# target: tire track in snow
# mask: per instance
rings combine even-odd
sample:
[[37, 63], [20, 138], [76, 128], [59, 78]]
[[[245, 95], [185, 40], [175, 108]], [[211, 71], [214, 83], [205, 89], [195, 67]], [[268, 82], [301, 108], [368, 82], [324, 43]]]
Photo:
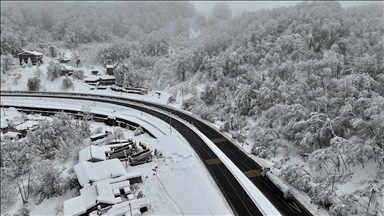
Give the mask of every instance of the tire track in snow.
[[164, 193], [161, 194], [166, 194], [167, 196], [177, 208], [178, 210], [179, 211], [174, 214], [176, 215], [184, 215], [184, 213], [182, 209], [177, 203], [175, 200], [173, 200], [171, 196], [170, 196], [163, 183], [159, 176], [156, 173], [156, 179], [157, 179], [160, 186], [161, 187], [156, 187]]

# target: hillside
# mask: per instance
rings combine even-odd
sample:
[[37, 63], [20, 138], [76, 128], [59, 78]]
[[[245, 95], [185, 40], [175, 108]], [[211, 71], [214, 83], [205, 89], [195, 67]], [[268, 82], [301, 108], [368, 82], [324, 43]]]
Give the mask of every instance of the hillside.
[[[233, 17], [231, 9], [224, 3], [213, 8], [210, 16], [200, 15], [190, 3], [120, 3], [113, 4], [95, 4], [88, 10], [80, 10], [88, 4], [76, 6], [69, 4], [59, 8], [52, 5], [59, 15], [48, 19], [50, 13], [44, 8], [33, 14], [19, 3], [17, 7], [2, 7], [2, 61], [21, 48], [38, 50], [53, 59], [52, 50], [61, 53], [68, 49], [81, 59], [85, 71], [87, 67], [104, 68], [106, 64], [115, 64], [115, 78], [124, 85], [133, 83], [168, 92], [184, 109], [216, 125], [240, 144], [249, 143], [248, 151], [265, 160], [280, 173], [280, 177], [309, 196], [311, 200], [334, 215], [384, 215], [384, 72], [384, 15], [382, 2], [347, 8], [342, 8], [339, 2], [302, 2], [294, 6], [248, 12]], [[16, 76], [11, 67], [2, 78], [2, 90], [11, 80], [6, 77]], [[123, 13], [128, 7], [132, 13]], [[138, 9], [146, 12], [139, 16]], [[98, 16], [105, 9], [106, 15]], [[87, 27], [91, 22], [93, 27]]]

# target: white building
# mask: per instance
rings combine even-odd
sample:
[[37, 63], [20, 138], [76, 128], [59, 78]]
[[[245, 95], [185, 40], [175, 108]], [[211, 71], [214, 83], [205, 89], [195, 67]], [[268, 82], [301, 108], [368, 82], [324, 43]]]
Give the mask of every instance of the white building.
[[74, 168], [75, 173], [80, 184], [83, 187], [91, 183], [106, 179], [114, 178], [122, 176], [127, 173], [122, 163], [117, 159], [110, 159], [112, 160], [107, 160], [95, 163], [84, 161], [80, 161], [79, 164], [75, 165]]
[[111, 150], [109, 146], [95, 146], [91, 145], [91, 146], [85, 148], [79, 151], [79, 161], [82, 162], [82, 161], [93, 162], [103, 161], [107, 160], [107, 154], [112, 151]]
[[[91, 213], [97, 211], [97, 207], [106, 208], [104, 207], [113, 206], [107, 212], [111, 211], [110, 215], [123, 215], [127, 212], [132, 211], [137, 214], [148, 210], [148, 203], [147, 199], [137, 199], [131, 194], [130, 181], [128, 180], [129, 176], [116, 177], [118, 178], [106, 179], [95, 183], [80, 190], [80, 196], [64, 201], [63, 207], [64, 215], [71, 215], [75, 216], [82, 215], [87, 215]], [[123, 206], [127, 206], [131, 205], [130, 209], [122, 208]], [[114, 208], [115, 205], [119, 205], [118, 208]]]

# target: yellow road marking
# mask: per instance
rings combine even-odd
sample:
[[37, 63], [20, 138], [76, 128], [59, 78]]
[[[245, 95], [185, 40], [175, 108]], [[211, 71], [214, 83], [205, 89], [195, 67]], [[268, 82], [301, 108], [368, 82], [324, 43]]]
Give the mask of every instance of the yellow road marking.
[[186, 129], [185, 132], [189, 134], [190, 135], [192, 134], [190, 133], [189, 133]]
[[223, 162], [218, 158], [213, 158], [215, 159], [211, 159], [205, 160], [206, 164], [209, 165], [218, 164]]
[[298, 205], [302, 208], [310, 215], [312, 215], [312, 213], [311, 213], [304, 207], [303, 207], [299, 201], [297, 201], [297, 200], [294, 196], [293, 198], [297, 203], [298, 202]]
[[284, 204], [294, 213], [295, 213], [289, 206], [282, 198], [279, 198], [281, 197], [277, 195], [278, 198], [283, 201]]
[[301, 213], [301, 211], [299, 207], [298, 207], [294, 201], [292, 201], [294, 205], [292, 205], [291, 203], [287, 203], [299, 212]]
[[222, 142], [227, 141], [227, 139], [223, 137], [219, 138], [213, 139], [211, 141], [214, 143], [218, 143]]
[[260, 169], [256, 169], [258, 170], [251, 170], [243, 172], [248, 178], [257, 177], [255, 176], [260, 176]]
[[220, 166], [218, 166], [221, 171], [231, 186], [241, 201], [242, 202], [244, 206], [247, 210], [249, 214], [249, 215], [253, 215], [252, 214], [247, 207], [241, 197], [241, 195], [240, 197], [237, 191], [236, 191], [231, 182], [222, 170]]

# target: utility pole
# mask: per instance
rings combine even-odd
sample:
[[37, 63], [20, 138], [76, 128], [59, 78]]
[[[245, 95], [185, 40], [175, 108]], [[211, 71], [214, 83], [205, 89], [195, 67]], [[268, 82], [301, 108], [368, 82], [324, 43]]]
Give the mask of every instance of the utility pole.
[[130, 214], [130, 216], [132, 216], [131, 203], [129, 201]]
[[169, 126], [170, 124], [170, 133], [172, 133], [171, 126], [171, 116], [169, 114], [170, 121]]

